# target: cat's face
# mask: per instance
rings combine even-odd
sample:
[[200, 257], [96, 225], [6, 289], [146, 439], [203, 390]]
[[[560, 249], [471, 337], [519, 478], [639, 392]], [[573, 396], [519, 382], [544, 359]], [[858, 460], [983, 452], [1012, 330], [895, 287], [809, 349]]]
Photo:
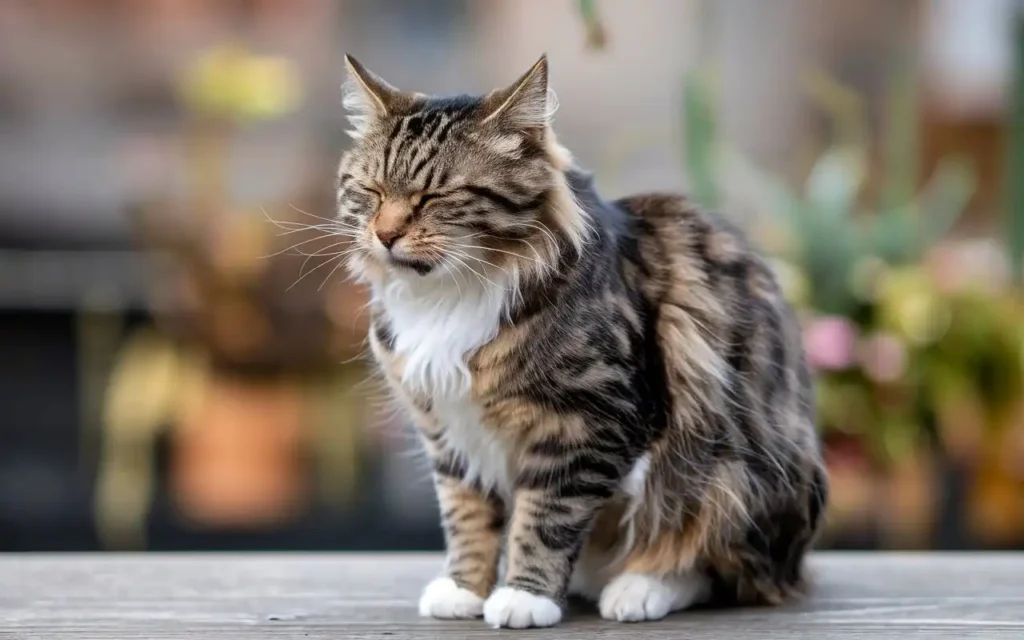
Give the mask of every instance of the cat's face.
[[546, 149], [547, 121], [553, 106], [548, 99], [546, 59], [542, 59], [514, 85], [481, 97], [436, 98], [398, 91], [362, 67], [350, 58], [346, 100], [353, 123], [354, 146], [343, 156], [338, 173], [338, 222], [355, 243], [349, 263], [356, 275], [369, 277], [389, 273], [439, 277], [460, 272], [482, 274], [522, 255], [529, 257], [529, 239], [546, 230], [539, 218], [553, 186], [552, 166]]

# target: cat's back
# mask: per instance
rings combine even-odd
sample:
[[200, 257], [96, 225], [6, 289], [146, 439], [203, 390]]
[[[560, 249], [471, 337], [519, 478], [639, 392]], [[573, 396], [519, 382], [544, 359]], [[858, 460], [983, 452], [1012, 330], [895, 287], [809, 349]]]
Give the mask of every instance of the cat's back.
[[655, 192], [632, 195], [618, 200], [613, 203], [622, 214], [629, 232], [621, 250], [625, 259], [636, 263], [644, 276], [642, 282], [638, 282], [655, 304], [672, 300], [700, 314], [708, 314], [707, 320], [715, 324], [728, 324], [737, 312], [747, 316], [756, 311], [770, 311], [783, 323], [790, 312], [775, 275], [762, 254], [741, 229], [721, 214], [704, 209], [681, 194]]
[[721, 215], [702, 209], [684, 196], [668, 193], [648, 193], [621, 198], [613, 204], [625, 214], [632, 232], [622, 251], [624, 261], [636, 266], [625, 269], [656, 310], [659, 324], [658, 338], [670, 368], [679, 371], [676, 384], [695, 383], [683, 380], [684, 372], [696, 373], [721, 389], [719, 397], [728, 397], [727, 405], [739, 398], [747, 410], [746, 416], [735, 416], [738, 422], [752, 421], [761, 431], [778, 433], [804, 440], [813, 427], [813, 388], [803, 351], [800, 327], [767, 260], [741, 229]]
[[662, 260], [670, 255], [695, 262], [691, 267], [714, 275], [722, 271], [763, 267], [764, 261], [742, 230], [721, 214], [704, 209], [682, 194], [666, 192], [652, 192], [632, 195], [619, 199], [614, 203], [619, 210], [623, 211], [635, 237], [647, 254], [657, 253]]

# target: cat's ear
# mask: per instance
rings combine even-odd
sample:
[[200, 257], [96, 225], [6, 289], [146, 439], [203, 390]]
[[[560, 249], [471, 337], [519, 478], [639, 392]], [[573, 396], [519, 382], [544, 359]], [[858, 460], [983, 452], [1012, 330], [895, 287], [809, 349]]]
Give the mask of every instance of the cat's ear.
[[348, 118], [352, 126], [349, 134], [356, 139], [364, 136], [369, 125], [373, 120], [394, 114], [402, 102], [402, 92], [366, 68], [352, 56], [345, 54], [347, 77], [342, 87], [343, 97], [343, 105], [348, 112]]
[[542, 131], [549, 125], [558, 105], [554, 92], [550, 90], [548, 83], [548, 63], [546, 53], [522, 76], [510, 86], [494, 91], [485, 98], [485, 116], [482, 122], [485, 124], [494, 122], [520, 130], [537, 130]]

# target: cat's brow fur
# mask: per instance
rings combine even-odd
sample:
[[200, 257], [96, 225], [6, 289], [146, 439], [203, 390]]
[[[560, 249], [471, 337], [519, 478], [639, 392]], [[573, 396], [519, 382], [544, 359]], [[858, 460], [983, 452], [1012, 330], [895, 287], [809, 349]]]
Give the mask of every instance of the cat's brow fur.
[[[371, 351], [395, 394], [409, 410], [432, 463], [448, 550], [447, 576], [483, 598], [496, 586], [499, 557], [506, 556], [506, 585], [563, 602], [575, 570], [594, 589], [623, 572], [665, 576], [699, 573], [718, 601], [778, 604], [802, 592], [802, 562], [821, 524], [829, 490], [814, 426], [814, 394], [797, 324], [768, 266], [733, 226], [675, 194], [644, 194], [607, 203], [598, 196], [589, 177], [574, 167], [551, 130], [545, 59], [511, 87], [482, 97], [435, 98], [400, 92], [351, 61], [350, 74], [365, 79], [352, 88], [355, 146], [342, 157], [338, 180], [339, 221], [355, 240], [349, 268], [372, 287]], [[374, 237], [390, 224], [405, 263], [393, 264]]]

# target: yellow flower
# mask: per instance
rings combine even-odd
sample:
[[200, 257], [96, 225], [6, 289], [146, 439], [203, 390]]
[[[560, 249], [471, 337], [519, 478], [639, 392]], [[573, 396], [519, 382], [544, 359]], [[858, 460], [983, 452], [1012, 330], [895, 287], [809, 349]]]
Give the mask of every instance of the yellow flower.
[[891, 271], [884, 281], [880, 293], [880, 305], [885, 326], [905, 337], [911, 342], [920, 345], [932, 343], [941, 338], [948, 329], [951, 319], [951, 312], [947, 301], [936, 295], [926, 274], [917, 267]]
[[270, 118], [288, 113], [297, 107], [301, 100], [301, 83], [293, 66], [286, 58], [254, 55], [239, 47], [227, 46], [213, 49], [201, 55], [185, 73], [180, 88], [184, 102], [197, 111], [228, 118], [245, 119]]

